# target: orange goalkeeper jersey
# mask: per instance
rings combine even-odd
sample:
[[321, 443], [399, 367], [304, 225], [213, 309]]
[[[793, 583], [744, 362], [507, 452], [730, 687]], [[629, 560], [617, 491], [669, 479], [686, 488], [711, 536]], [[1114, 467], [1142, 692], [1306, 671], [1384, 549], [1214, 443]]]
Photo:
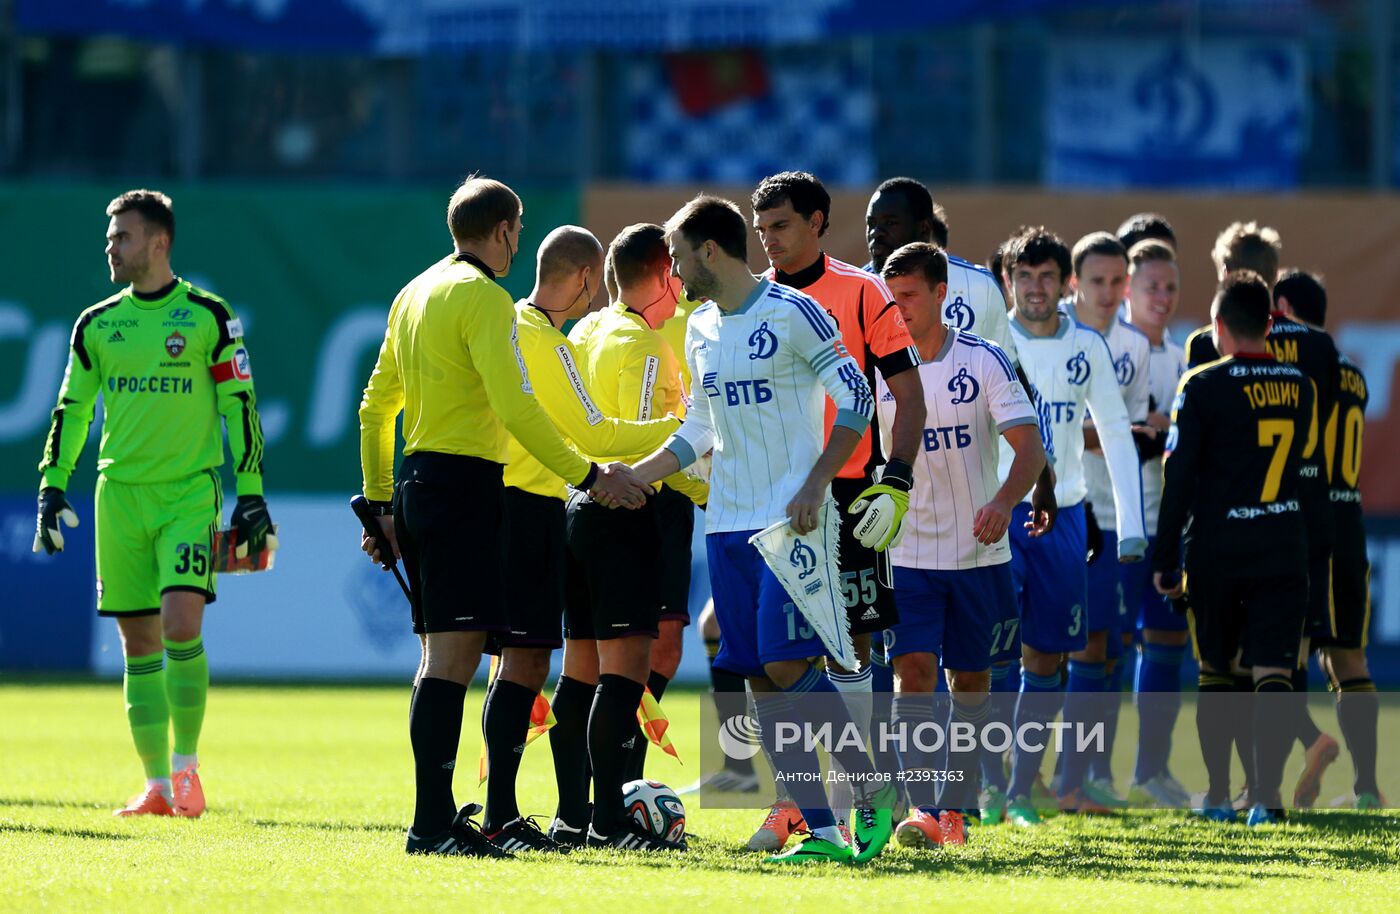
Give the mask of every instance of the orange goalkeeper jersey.
[[[864, 373], [873, 391], [875, 387], [874, 369], [887, 379], [920, 363], [914, 342], [888, 288], [880, 277], [823, 253], [812, 266], [792, 274], [778, 272], [770, 268], [764, 276], [803, 292], [816, 300], [838, 324], [844, 345]], [[874, 450], [873, 441], [878, 440], [878, 429], [872, 426], [838, 474], [838, 478], [863, 478], [885, 460]], [[828, 437], [838, 410], [829, 397], [826, 402], [825, 426]]]

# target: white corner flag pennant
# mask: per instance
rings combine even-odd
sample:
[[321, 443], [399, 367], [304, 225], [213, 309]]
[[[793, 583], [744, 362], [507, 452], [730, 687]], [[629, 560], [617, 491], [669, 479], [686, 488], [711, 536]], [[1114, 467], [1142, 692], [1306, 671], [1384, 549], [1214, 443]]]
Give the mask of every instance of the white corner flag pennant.
[[805, 536], [798, 535], [786, 519], [755, 533], [749, 540], [779, 580], [806, 621], [812, 627], [837, 663], [845, 669], [858, 668], [850, 631], [850, 620], [840, 584], [839, 557], [839, 508], [830, 498], [820, 507], [817, 528]]

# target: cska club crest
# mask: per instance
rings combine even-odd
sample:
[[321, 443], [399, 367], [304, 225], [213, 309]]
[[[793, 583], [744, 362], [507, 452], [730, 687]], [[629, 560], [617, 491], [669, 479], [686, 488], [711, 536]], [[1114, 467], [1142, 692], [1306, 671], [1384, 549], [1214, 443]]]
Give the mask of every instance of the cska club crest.
[[186, 347], [186, 338], [177, 331], [170, 334], [165, 341], [165, 349], [172, 358], [178, 358]]

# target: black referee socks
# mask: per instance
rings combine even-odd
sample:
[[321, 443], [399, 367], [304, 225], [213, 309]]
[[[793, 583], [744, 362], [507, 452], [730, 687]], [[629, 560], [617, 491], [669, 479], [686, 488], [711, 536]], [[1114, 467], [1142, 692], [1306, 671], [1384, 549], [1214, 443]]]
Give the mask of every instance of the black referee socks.
[[588, 723], [596, 686], [561, 675], [557, 682], [552, 703], [556, 724], [548, 732], [559, 800], [555, 816], [572, 828], [583, 829], [588, 825], [588, 799], [591, 774], [588, 762]]
[[[643, 778], [649, 741], [639, 725], [637, 725], [637, 741], [629, 755], [622, 783]], [[670, 679], [655, 671], [650, 671], [646, 686], [659, 704], [669, 683]]]
[[483, 832], [494, 833], [519, 816], [516, 795], [516, 780], [530, 723], [530, 715], [537, 692], [516, 683], [498, 678], [493, 681], [485, 703], [483, 718], [483, 733], [486, 743], [489, 775]]
[[588, 721], [588, 755], [593, 768], [594, 794], [593, 827], [598, 834], [606, 836], [616, 831], [623, 822], [622, 789], [629, 752], [641, 737], [636, 724], [636, 712], [645, 688], [643, 684], [616, 674], [604, 674], [600, 676]]
[[430, 837], [446, 831], [450, 826], [456, 813], [452, 782], [461, 729], [466, 686], [455, 682], [425, 676], [419, 682], [410, 715], [410, 737], [415, 763], [416, 797], [413, 833], [420, 837]]

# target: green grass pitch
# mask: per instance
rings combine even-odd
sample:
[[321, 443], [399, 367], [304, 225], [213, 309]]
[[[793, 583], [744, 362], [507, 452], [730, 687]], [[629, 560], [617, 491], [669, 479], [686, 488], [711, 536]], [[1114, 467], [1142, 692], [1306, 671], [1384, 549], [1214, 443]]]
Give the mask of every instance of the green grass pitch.
[[[944, 852], [911, 852], [893, 847], [869, 868], [774, 870], [740, 849], [761, 813], [690, 807], [691, 853], [648, 859], [589, 850], [563, 859], [492, 862], [406, 857], [401, 850], [412, 797], [406, 688], [219, 686], [213, 690], [200, 757], [210, 812], [201, 820], [115, 820], [110, 811], [141, 785], [116, 683], [68, 685], [22, 682], [0, 686], [0, 911], [158, 912], [293, 911], [670, 911], [917, 910], [1079, 912], [1109, 905], [1122, 912], [1218, 910], [1392, 912], [1400, 895], [1400, 814], [1373, 816], [1331, 811], [1296, 814], [1288, 825], [1257, 830], [1192, 823], [1180, 812], [1140, 813], [1101, 819], [1057, 818], [1031, 833], [1004, 826], [975, 831], [972, 844]], [[665, 701], [685, 767], [653, 751], [648, 775], [679, 787], [694, 778], [699, 756], [701, 692], [676, 690]], [[519, 788], [525, 812], [549, 814], [554, 804], [549, 752], [541, 741], [527, 750]], [[457, 777], [458, 802], [481, 798], [475, 782], [480, 689], [473, 689]], [[1323, 800], [1340, 793], [1348, 778], [1346, 755], [1329, 774]], [[1400, 730], [1400, 707], [1388, 702], [1382, 732]], [[1188, 706], [1178, 738], [1195, 740]], [[1317, 719], [1335, 732], [1335, 723], [1320, 704]], [[1123, 754], [1115, 767], [1123, 779], [1129, 762]], [[1200, 779], [1182, 769], [1188, 786]]]

